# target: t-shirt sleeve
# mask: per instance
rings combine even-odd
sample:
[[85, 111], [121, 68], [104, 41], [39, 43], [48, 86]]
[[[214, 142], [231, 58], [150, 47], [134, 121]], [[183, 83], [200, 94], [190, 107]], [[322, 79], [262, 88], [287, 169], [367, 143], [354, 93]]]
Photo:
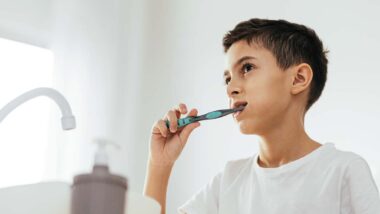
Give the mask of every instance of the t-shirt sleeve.
[[218, 203], [220, 188], [221, 176], [222, 178], [222, 172], [219, 172], [218, 174], [214, 176], [208, 184], [203, 187], [184, 204], [178, 208], [178, 213], [181, 214], [217, 214], [218, 212]]
[[372, 175], [369, 167], [367, 163], [364, 159], [360, 157], [355, 159], [351, 161], [347, 168], [343, 182], [343, 188], [342, 197], [346, 199], [351, 211], [356, 214], [380, 214], [380, 201], [379, 192]]

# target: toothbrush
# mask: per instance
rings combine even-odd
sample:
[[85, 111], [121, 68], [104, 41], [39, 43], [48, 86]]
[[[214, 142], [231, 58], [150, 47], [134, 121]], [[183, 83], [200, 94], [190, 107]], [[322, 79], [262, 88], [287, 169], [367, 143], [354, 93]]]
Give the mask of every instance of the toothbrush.
[[[234, 109], [226, 109], [218, 110], [207, 113], [203, 115], [193, 117], [193, 116], [188, 117], [184, 118], [178, 119], [177, 124], [178, 124], [178, 128], [182, 127], [195, 122], [205, 120], [216, 119], [227, 115], [233, 113], [243, 110], [246, 107], [244, 106], [240, 106]], [[166, 125], [168, 129], [169, 127], [169, 122], [170, 121], [166, 120]]]

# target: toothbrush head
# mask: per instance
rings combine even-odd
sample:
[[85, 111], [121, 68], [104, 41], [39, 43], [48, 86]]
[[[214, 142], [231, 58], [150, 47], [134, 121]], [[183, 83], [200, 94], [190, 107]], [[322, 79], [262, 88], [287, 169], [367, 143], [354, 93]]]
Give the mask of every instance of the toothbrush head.
[[245, 105], [242, 105], [238, 107], [231, 110], [234, 110], [234, 112], [241, 111], [245, 108]]

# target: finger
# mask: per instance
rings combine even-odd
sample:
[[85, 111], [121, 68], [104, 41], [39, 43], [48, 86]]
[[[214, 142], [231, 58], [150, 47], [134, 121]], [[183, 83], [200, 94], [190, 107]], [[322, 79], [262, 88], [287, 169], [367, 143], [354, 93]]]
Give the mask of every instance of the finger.
[[163, 123], [160, 121], [164, 121], [162, 119], [157, 121], [156, 121], [153, 126], [152, 129], [152, 134], [159, 134], [163, 136], [165, 136], [166, 131], [164, 130], [167, 129], [165, 125], [165, 129], [162, 128], [160, 124], [161, 123]]
[[176, 114], [177, 113], [172, 110], [170, 110], [167, 115], [167, 117], [169, 121], [169, 127], [171, 132], [174, 133], [176, 132], [178, 124], [177, 123], [178, 118]]
[[[180, 134], [180, 138], [182, 139], [182, 142], [186, 143], [190, 134], [191, 134], [194, 129], [200, 126], [200, 122], [196, 122], [191, 124], [190, 124], [184, 127]], [[197, 116], [198, 112], [197, 109], [191, 109], [191, 110], [188, 115], [189, 116]]]
[[177, 119], [181, 117], [181, 115], [180, 117], [181, 113], [179, 109], [180, 108], [173, 107], [175, 108], [171, 109], [175, 114]]
[[159, 120], [158, 122], [157, 120], [156, 127], [158, 129], [160, 133], [163, 137], [167, 137], [168, 133], [168, 128], [167, 128], [164, 120]]
[[189, 116], [197, 116], [198, 112], [197, 109], [191, 109], [191, 110], [188, 115]]
[[187, 112], [187, 108], [185, 104], [181, 103], [180, 104], [172, 109], [172, 110], [176, 112], [177, 119], [178, 118], [182, 117], [181, 116], [181, 114], [186, 114]]
[[[174, 111], [177, 119], [177, 121], [180, 117], [181, 119], [181, 114], [186, 114], [187, 112], [187, 108], [185, 104], [181, 103], [177, 106], [179, 107], [175, 107], [172, 109], [173, 113]], [[178, 123], [175, 124], [177, 124], [177, 127], [176, 131], [178, 128]], [[169, 126], [170, 128], [170, 125]]]
[[187, 108], [186, 104], [182, 103], [180, 103], [179, 106], [181, 113], [182, 114], [186, 114], [187, 112]]

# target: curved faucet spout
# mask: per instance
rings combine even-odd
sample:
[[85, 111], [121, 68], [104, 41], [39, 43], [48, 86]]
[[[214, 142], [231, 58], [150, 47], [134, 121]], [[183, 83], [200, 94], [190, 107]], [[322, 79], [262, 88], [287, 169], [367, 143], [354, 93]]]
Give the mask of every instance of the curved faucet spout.
[[29, 100], [39, 96], [46, 96], [54, 100], [59, 107], [62, 113], [61, 123], [64, 130], [70, 130], [75, 128], [76, 126], [75, 118], [72, 114], [71, 108], [69, 104], [63, 95], [56, 90], [55, 89], [42, 87], [43, 88], [37, 88], [29, 91], [17, 97], [6, 105], [0, 110], [0, 124], [6, 116], [20, 105]]

